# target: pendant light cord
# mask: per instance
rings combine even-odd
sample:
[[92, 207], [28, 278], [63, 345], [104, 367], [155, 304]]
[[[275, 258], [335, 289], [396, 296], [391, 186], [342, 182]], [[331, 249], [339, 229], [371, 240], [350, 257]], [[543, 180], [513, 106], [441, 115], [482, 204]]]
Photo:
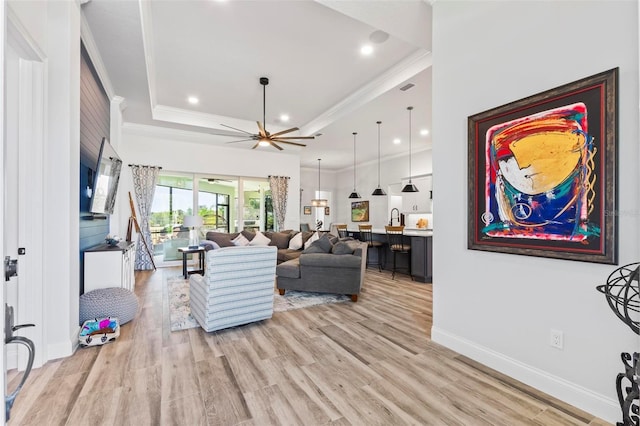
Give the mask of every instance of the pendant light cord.
[[318, 159], [318, 199], [321, 199], [321, 193], [320, 176], [320, 165], [321, 159]]
[[412, 158], [411, 151], [411, 139], [412, 141], [411, 132], [412, 126], [411, 115], [413, 107], [409, 106], [407, 109], [409, 110], [409, 181], [410, 185], [412, 183], [411, 162], [411, 156]]
[[378, 188], [380, 188], [380, 127], [381, 121], [377, 121], [378, 129]]
[[266, 85], [267, 84], [263, 85], [263, 126], [265, 130], [265, 134], [266, 132]]
[[356, 192], [356, 138], [357, 132], [353, 132], [354, 139], [353, 148], [354, 155], [353, 159], [354, 171], [354, 175], [353, 182], [354, 182], [353, 189], [354, 187], [353, 191]]

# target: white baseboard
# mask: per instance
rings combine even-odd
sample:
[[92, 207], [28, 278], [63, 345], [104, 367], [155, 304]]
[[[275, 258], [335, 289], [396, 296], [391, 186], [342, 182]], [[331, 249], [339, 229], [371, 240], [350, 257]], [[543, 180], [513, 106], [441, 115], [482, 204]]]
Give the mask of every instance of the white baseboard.
[[52, 360], [67, 357], [72, 355], [79, 346], [79, 334], [81, 330], [79, 326], [75, 331], [69, 342], [61, 342], [47, 345], [47, 350], [48, 360]]
[[551, 374], [547, 372], [528, 365], [488, 348], [433, 326], [431, 332], [433, 341], [524, 383], [600, 418], [609, 422], [614, 423], [621, 420], [622, 414], [617, 400], [610, 398]]

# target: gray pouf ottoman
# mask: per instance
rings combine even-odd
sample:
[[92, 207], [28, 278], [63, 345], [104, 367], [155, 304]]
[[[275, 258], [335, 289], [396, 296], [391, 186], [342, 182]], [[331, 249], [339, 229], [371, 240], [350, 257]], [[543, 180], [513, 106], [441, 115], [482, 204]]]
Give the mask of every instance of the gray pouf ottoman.
[[134, 318], [138, 308], [138, 301], [136, 295], [132, 292], [126, 289], [118, 287], [113, 287], [93, 290], [80, 296], [79, 307], [80, 326], [87, 320], [106, 317], [117, 317], [120, 325], [130, 322]]

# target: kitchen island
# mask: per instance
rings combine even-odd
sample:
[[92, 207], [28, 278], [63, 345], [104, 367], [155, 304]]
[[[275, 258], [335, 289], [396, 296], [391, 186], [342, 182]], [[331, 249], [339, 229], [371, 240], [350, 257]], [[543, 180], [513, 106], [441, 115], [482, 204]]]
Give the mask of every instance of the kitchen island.
[[[404, 238], [411, 246], [411, 251], [409, 256], [401, 255], [397, 255], [397, 268], [399, 274], [407, 270], [410, 262], [412, 275], [415, 281], [428, 283], [432, 282], [432, 242], [433, 230], [427, 229], [404, 228]], [[391, 270], [393, 263], [393, 254], [388, 248], [385, 228], [374, 228], [372, 231], [374, 241], [379, 241], [384, 243], [381, 263], [384, 269]], [[368, 255], [370, 263], [377, 263], [378, 250], [369, 250]], [[358, 229], [348, 229], [348, 233], [355, 238], [359, 238], [359, 233]]]

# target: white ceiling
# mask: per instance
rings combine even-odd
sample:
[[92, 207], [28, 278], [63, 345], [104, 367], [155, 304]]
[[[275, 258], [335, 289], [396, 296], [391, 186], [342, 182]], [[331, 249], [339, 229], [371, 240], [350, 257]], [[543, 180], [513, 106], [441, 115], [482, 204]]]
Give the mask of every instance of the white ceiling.
[[[266, 129], [272, 132], [296, 126], [301, 129], [298, 135], [323, 135], [307, 142], [306, 149], [285, 144], [286, 151], [299, 151], [302, 166], [314, 167], [321, 157], [323, 169], [343, 169], [353, 163], [353, 131], [357, 132], [357, 163], [377, 160], [377, 120], [381, 121], [381, 152], [383, 157], [408, 154], [409, 114], [406, 107], [412, 105], [412, 152], [431, 148], [430, 136], [420, 136], [419, 129], [431, 129], [431, 6], [423, 0], [352, 1], [271, 1], [167, 0], [161, 1], [109, 0], [91, 0], [83, 5], [83, 38], [109, 95], [125, 97], [124, 122], [196, 131], [216, 135], [208, 142], [242, 150], [251, 149], [253, 142], [226, 144], [238, 139], [224, 124], [253, 133], [257, 132], [256, 121], [263, 121], [261, 76], [269, 77], [270, 83], [266, 88]], [[376, 30], [386, 31], [390, 37], [383, 43], [372, 43], [368, 37]], [[358, 52], [363, 43], [373, 44], [375, 51], [368, 58]], [[201, 102], [194, 107], [187, 102], [187, 96], [197, 96]], [[281, 112], [290, 115], [289, 123], [280, 122]], [[408, 81], [416, 85], [409, 90], [399, 91]], [[392, 138], [402, 138], [402, 144], [393, 145]]]

